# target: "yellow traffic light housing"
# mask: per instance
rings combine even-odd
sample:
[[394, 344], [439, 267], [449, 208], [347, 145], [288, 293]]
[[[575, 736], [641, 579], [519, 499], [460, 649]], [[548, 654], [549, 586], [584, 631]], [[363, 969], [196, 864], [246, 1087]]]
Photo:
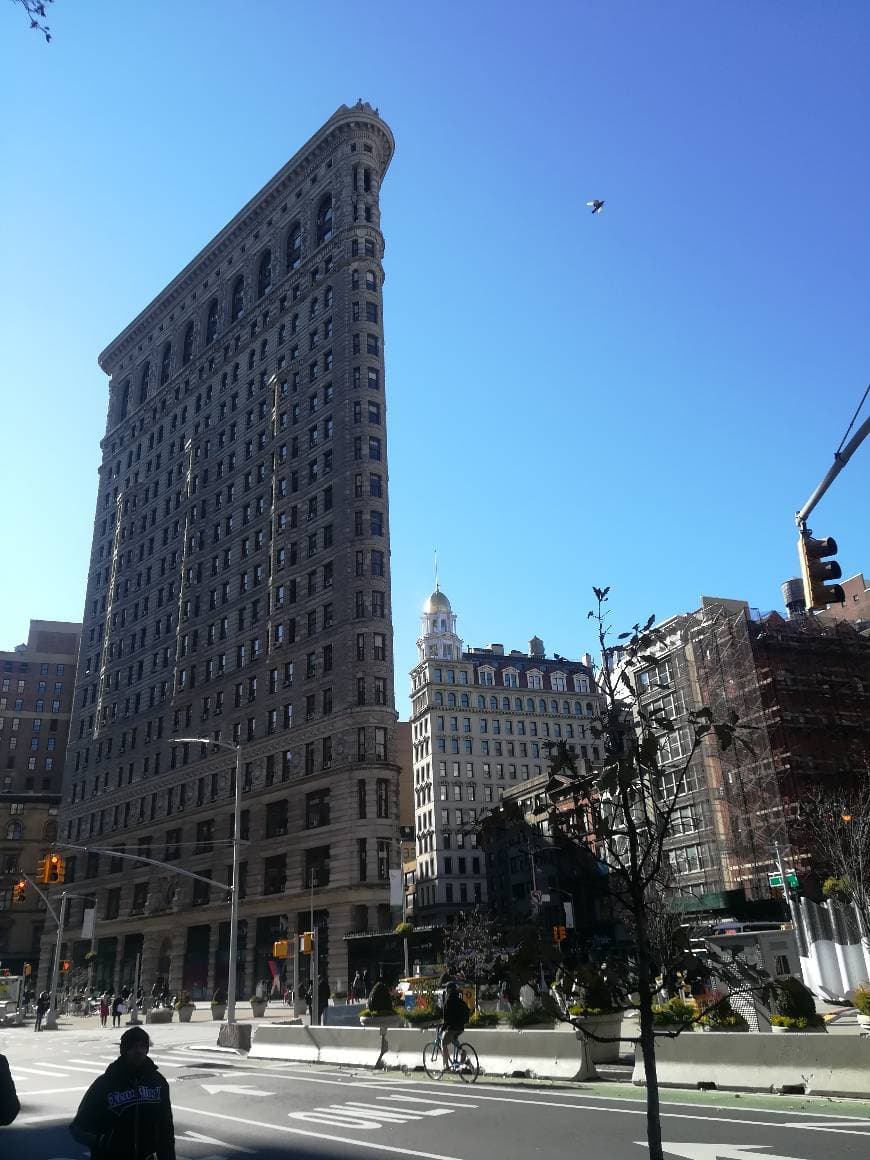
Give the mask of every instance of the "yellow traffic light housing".
[[278, 959], [286, 959], [288, 956], [288, 940], [284, 939], [273, 942], [273, 958]]
[[36, 881], [43, 884], [47, 884], [48, 880], [48, 866], [49, 856], [45, 855], [44, 857], [38, 860], [35, 878]]
[[312, 954], [312, 932], [303, 932], [300, 937], [300, 949], [303, 954]]
[[824, 557], [833, 556], [838, 550], [837, 543], [833, 538], [815, 539], [807, 532], [802, 532], [797, 545], [803, 586], [805, 603], [807, 610], [824, 610], [829, 604], [842, 603], [846, 600], [843, 588], [838, 584], [827, 584], [826, 581], [839, 579], [842, 575], [841, 567], [836, 560], [825, 560]]
[[27, 883], [25, 879], [20, 879], [13, 884], [12, 899], [13, 903], [20, 903], [26, 901], [26, 891]]
[[45, 881], [50, 884], [60, 884], [64, 882], [65, 876], [65, 865], [63, 857], [57, 854], [51, 854], [46, 859], [46, 876]]

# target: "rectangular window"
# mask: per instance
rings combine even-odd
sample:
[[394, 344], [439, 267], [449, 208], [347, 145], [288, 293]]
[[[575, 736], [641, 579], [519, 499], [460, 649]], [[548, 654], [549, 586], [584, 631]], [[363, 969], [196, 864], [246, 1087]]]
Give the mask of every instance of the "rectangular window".
[[330, 792], [327, 788], [313, 792], [306, 795], [306, 829], [319, 828], [330, 824]]
[[330, 880], [330, 846], [310, 848], [305, 851], [304, 864], [304, 874], [302, 884], [303, 888], [320, 887], [328, 885]]
[[388, 779], [382, 778], [377, 778], [376, 784], [377, 818], [388, 818], [390, 815], [390, 783]]

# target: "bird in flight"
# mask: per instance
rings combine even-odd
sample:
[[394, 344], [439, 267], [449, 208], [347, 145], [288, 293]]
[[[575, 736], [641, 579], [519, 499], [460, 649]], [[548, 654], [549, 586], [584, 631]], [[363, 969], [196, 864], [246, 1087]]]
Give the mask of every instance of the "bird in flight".
[[594, 199], [587, 202], [586, 205], [591, 208], [592, 214], [596, 214], [601, 212], [605, 204], [604, 200]]

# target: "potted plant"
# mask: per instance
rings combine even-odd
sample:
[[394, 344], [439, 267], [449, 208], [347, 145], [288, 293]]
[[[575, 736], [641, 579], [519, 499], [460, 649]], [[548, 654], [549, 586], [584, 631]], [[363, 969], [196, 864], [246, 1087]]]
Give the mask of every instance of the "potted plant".
[[866, 1031], [870, 1031], [870, 983], [860, 985], [855, 989], [853, 1001], [857, 1012], [857, 1020], [860, 1027]]
[[249, 999], [252, 1011], [253, 1018], [262, 1018], [265, 1014], [267, 1003], [267, 999], [257, 994], [252, 994]]
[[773, 987], [773, 998], [776, 1011], [771, 1016], [771, 1028], [774, 1033], [805, 1032], [826, 1032], [827, 1028], [822, 1017], [816, 1013], [813, 995], [799, 979], [789, 976], [776, 980]]
[[218, 1021], [222, 1021], [225, 1016], [227, 1000], [225, 991], [221, 988], [217, 988], [214, 993], [211, 1002], [211, 1011], [212, 1019]]
[[[579, 968], [576, 973], [573, 993], [579, 996], [580, 1001], [572, 1003], [569, 1007], [570, 1021], [587, 1043], [590, 1061], [594, 1063], [605, 1063], [618, 1062], [620, 1045], [616, 1040], [622, 1020], [622, 1012], [614, 1007], [611, 992], [602, 974], [594, 968]], [[608, 1043], [601, 1040], [613, 1040]]]
[[679, 997], [675, 997], [660, 1005], [653, 1006], [653, 1021], [656, 1026], [671, 1027], [683, 1024], [692, 1024], [697, 1020], [698, 1010], [695, 1004]]
[[362, 1026], [398, 1027], [404, 1026], [406, 1013], [404, 1007], [397, 1007], [394, 997], [381, 978], [373, 987], [369, 996], [367, 1005], [360, 1013], [359, 1019]]
[[[185, 1023], [190, 1021], [195, 1008], [195, 1006], [188, 992], [182, 991], [177, 997], [174, 1004], [174, 1009], [177, 1010], [179, 1022]], [[171, 1010], [169, 1010], [169, 1021], [171, 1021]], [[159, 1012], [152, 1012], [153, 1015]]]

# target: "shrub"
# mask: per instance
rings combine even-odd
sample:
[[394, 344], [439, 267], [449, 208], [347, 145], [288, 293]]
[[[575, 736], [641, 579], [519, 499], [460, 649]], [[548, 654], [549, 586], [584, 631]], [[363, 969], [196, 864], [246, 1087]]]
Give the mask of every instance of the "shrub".
[[870, 1016], [870, 983], [861, 985], [855, 989], [853, 1002], [855, 1007], [860, 1014]]
[[775, 1014], [791, 1019], [803, 1019], [812, 1020], [815, 1015], [815, 1002], [812, 994], [802, 981], [794, 977], [788, 976], [775, 981], [773, 989], [773, 996], [775, 1008]]
[[824, 1026], [824, 1021], [821, 1016], [817, 1015], [792, 1017], [778, 1014], [773, 1014], [770, 1019], [772, 1026], [777, 1026], [791, 1028], [797, 1030], [806, 1030], [810, 1028]]
[[227, 1000], [226, 992], [221, 988], [217, 988], [214, 993], [211, 1001], [212, 1005], [222, 1005], [226, 1004]]
[[611, 991], [600, 971], [590, 967], [580, 967], [575, 974], [575, 981], [585, 992], [584, 1002], [578, 1005], [588, 1012], [602, 1013], [614, 1009]]
[[252, 1004], [261, 1003], [267, 1003], [267, 999], [263, 996], [259, 996], [256, 994], [254, 994], [249, 997], [248, 1002]]
[[574, 1018], [584, 1018], [598, 1016], [612, 1013], [613, 1008], [601, 1008], [584, 1006], [575, 1004], [569, 1007], [569, 1014]]
[[398, 923], [394, 929], [394, 934], [401, 936], [407, 935], [413, 931], [413, 927], [411, 923], [406, 921], [403, 921]]
[[738, 1029], [743, 1030], [748, 1029], [748, 1024], [743, 1016], [734, 1011], [728, 999], [724, 999], [703, 1012], [699, 1021], [701, 1025], [714, 1029]]
[[494, 1012], [484, 1012], [476, 1009], [469, 1020], [469, 1028], [483, 1028], [497, 1026], [499, 1019], [498, 1013]]
[[438, 1018], [438, 1013], [430, 1006], [402, 1009], [401, 1012], [406, 1020], [413, 1026], [425, 1026], [435, 1022]]
[[655, 1025], [664, 1026], [671, 1026], [691, 1023], [696, 1020], [698, 1012], [696, 1004], [675, 996], [664, 1004], [653, 1007], [653, 1020]]
[[506, 1014], [506, 1019], [510, 1026], [516, 1029], [531, 1026], [552, 1023], [552, 1019], [540, 1008], [527, 1010], [519, 1004], [515, 1004], [511, 1008], [510, 1012]]
[[194, 1006], [193, 1002], [188, 992], [183, 991], [176, 997], [174, 1005], [176, 1010], [189, 1006]]

